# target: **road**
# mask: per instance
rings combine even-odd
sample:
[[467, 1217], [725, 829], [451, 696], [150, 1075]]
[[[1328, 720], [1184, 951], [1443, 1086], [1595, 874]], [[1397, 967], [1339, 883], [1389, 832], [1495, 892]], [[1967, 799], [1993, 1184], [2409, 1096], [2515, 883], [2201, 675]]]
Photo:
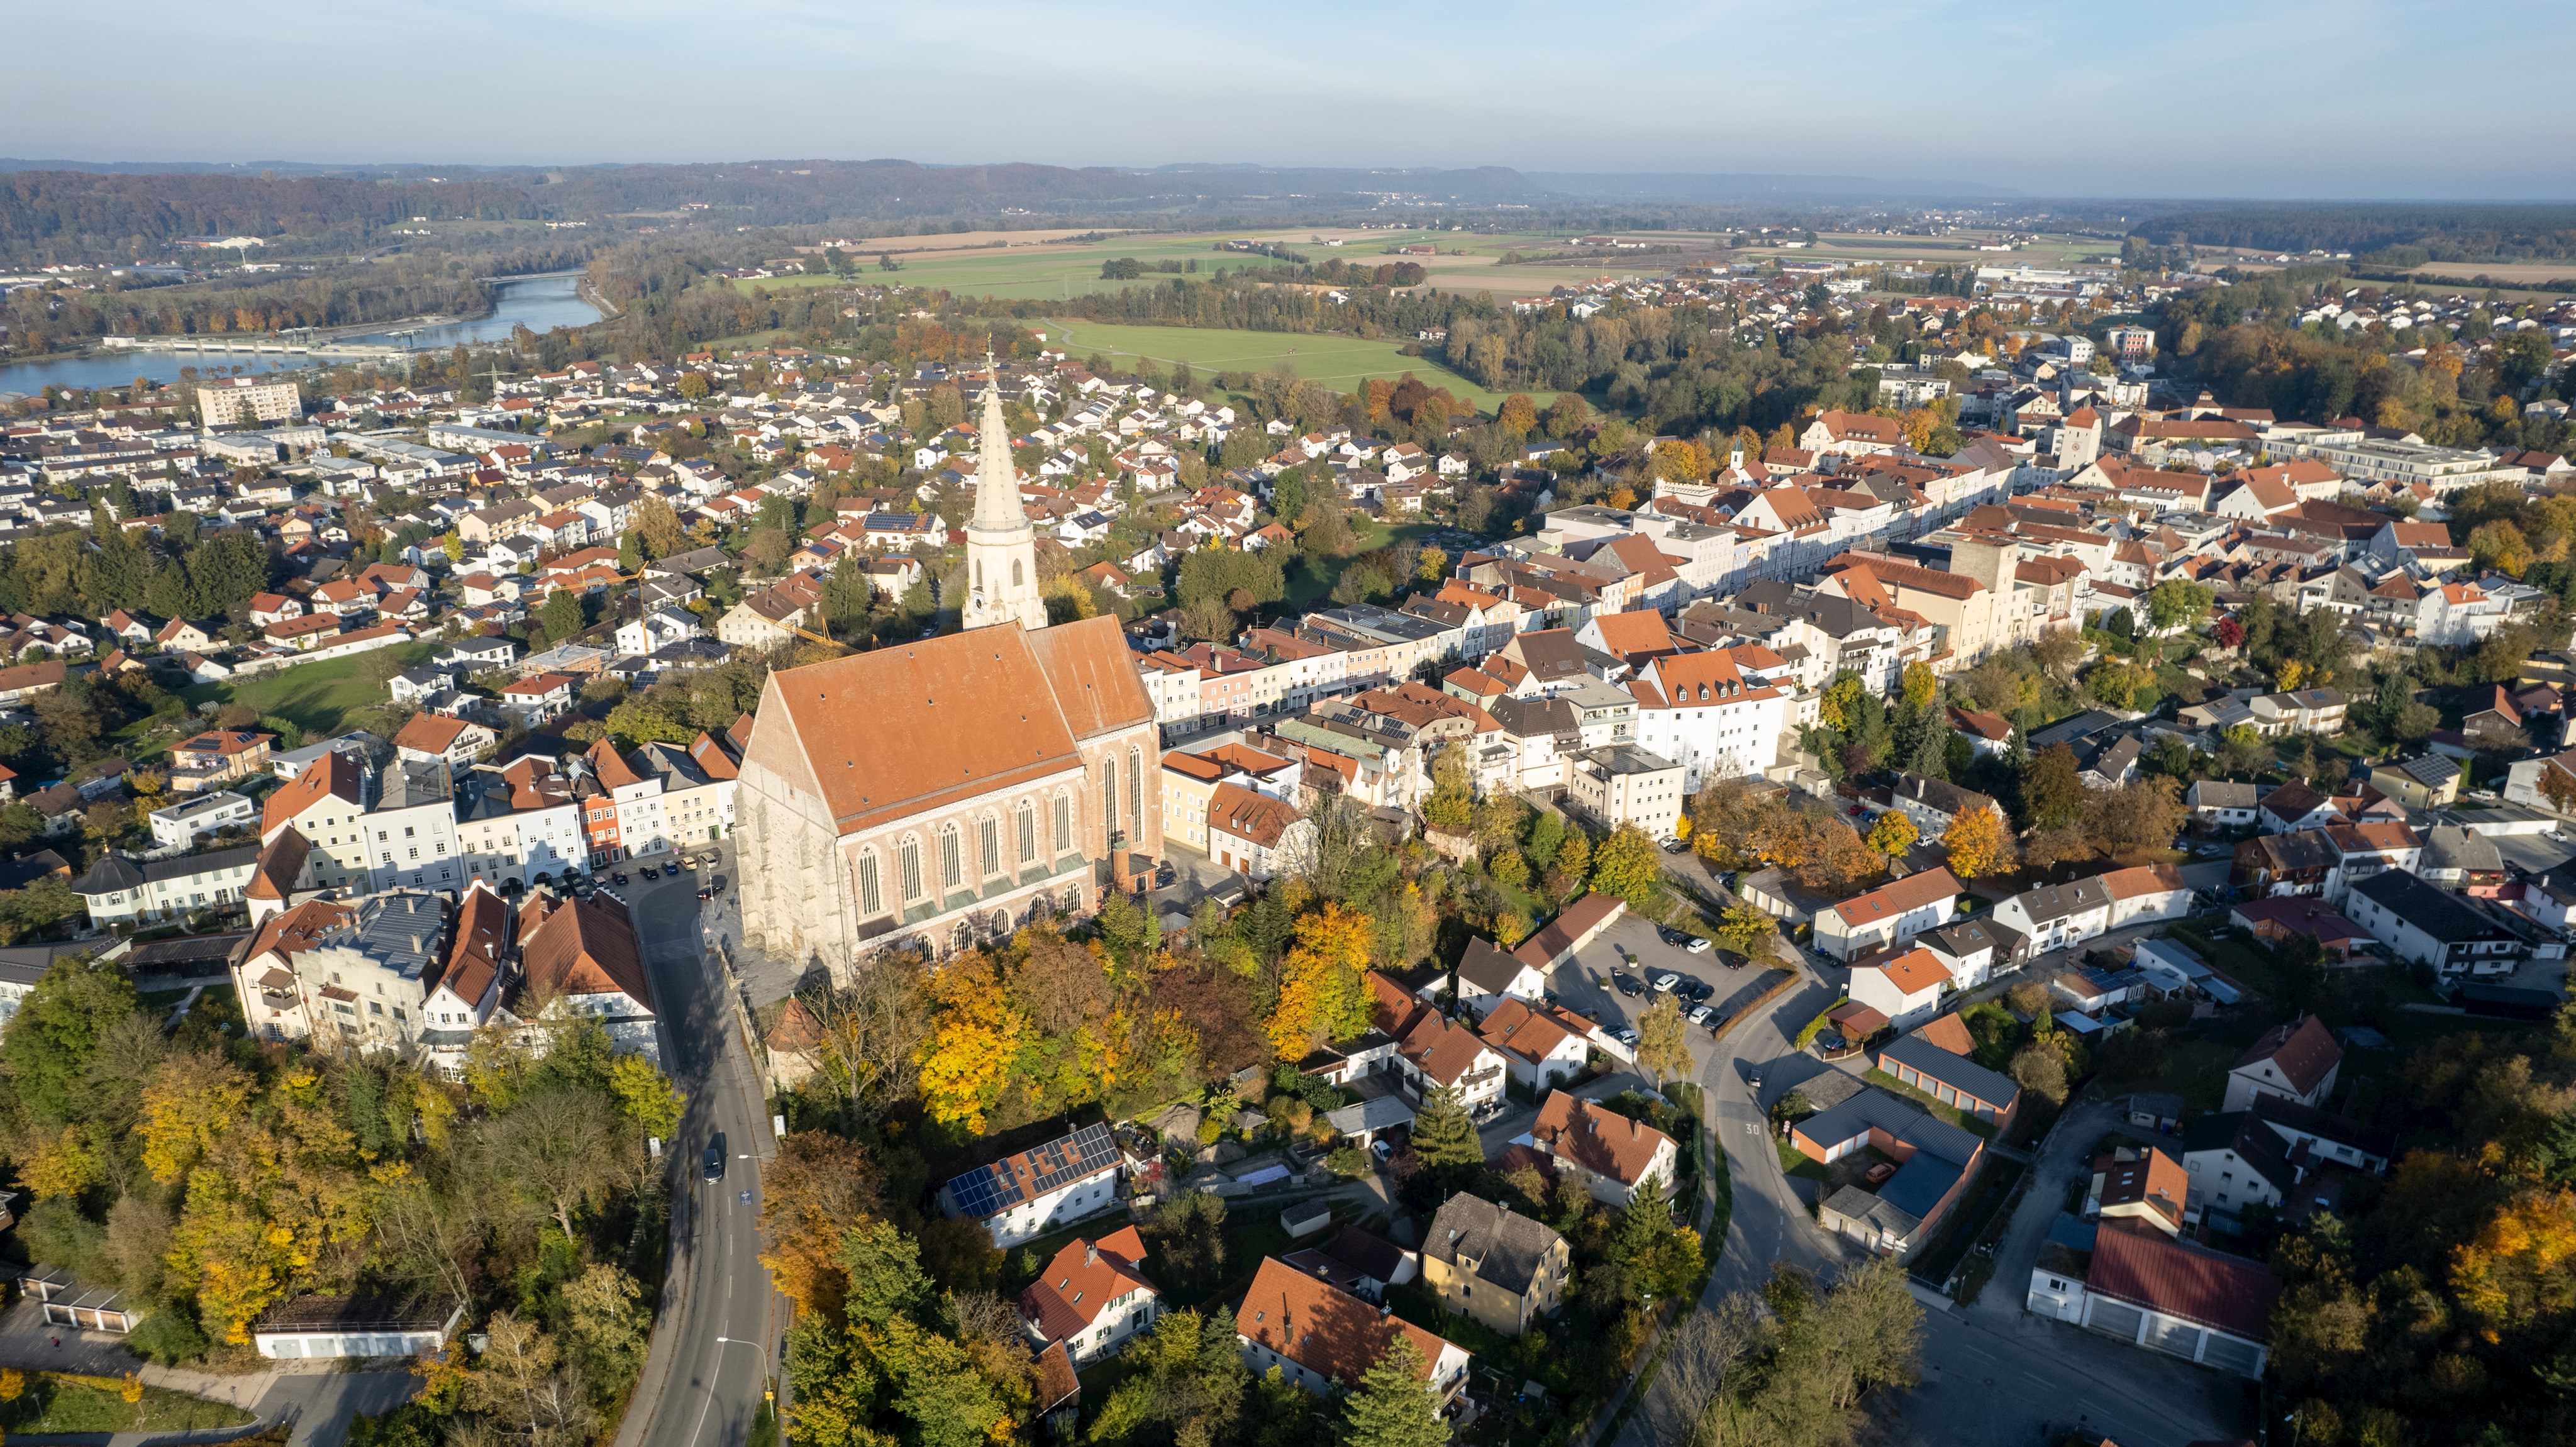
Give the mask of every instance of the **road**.
[[[626, 888], [664, 1028], [665, 1068], [689, 1101], [677, 1139], [664, 1145], [672, 1170], [671, 1254], [648, 1361], [615, 1447], [714, 1447], [746, 1441], [776, 1366], [775, 1354], [786, 1320], [757, 1256], [761, 1171], [774, 1149], [761, 1090], [717, 964], [701, 947], [695, 878], [685, 873], [646, 883], [630, 861]], [[713, 1184], [702, 1181], [701, 1155], [719, 1133], [727, 1145], [724, 1178]]]

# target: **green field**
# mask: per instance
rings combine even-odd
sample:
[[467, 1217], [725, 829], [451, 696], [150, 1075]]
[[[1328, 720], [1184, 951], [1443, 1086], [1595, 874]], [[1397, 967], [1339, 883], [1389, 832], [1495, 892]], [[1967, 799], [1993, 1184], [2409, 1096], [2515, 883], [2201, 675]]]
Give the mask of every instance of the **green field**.
[[[362, 655], [298, 665], [241, 682], [194, 686], [180, 694], [192, 707], [207, 701], [242, 704], [264, 717], [281, 717], [298, 725], [311, 740], [332, 737], [346, 730], [350, 716], [389, 701], [386, 689], [368, 670], [373, 654]], [[407, 668], [426, 660], [441, 645], [432, 638], [387, 649]]]
[[1230, 271], [1265, 269], [1285, 264], [1260, 255], [1214, 251], [1215, 236], [1141, 237], [1088, 243], [1050, 243], [979, 250], [895, 255], [902, 269], [891, 273], [878, 270], [871, 254], [853, 253], [860, 271], [848, 281], [826, 276], [785, 277], [739, 284], [777, 289], [821, 285], [849, 285], [855, 282], [930, 288], [1010, 299], [1060, 298], [1170, 281], [1170, 274], [1153, 273], [1136, 280], [1104, 281], [1099, 274], [1105, 260], [1132, 257], [1141, 261], [1198, 260], [1203, 277], [1222, 267]]
[[1482, 388], [1427, 358], [1402, 356], [1398, 342], [1321, 334], [1107, 324], [1054, 319], [1037, 325], [1048, 332], [1048, 343], [1078, 358], [1097, 352], [1119, 363], [1143, 356], [1164, 365], [1184, 361], [1201, 373], [1217, 370], [1264, 372], [1285, 363], [1298, 375], [1343, 392], [1354, 391], [1365, 378], [1395, 379], [1410, 371], [1429, 386], [1446, 386], [1453, 394], [1491, 412], [1508, 395]]
[[162, 1432], [219, 1429], [245, 1426], [255, 1420], [252, 1414], [225, 1403], [210, 1401], [159, 1387], [143, 1386], [141, 1400], [130, 1404], [121, 1398], [122, 1383], [113, 1378], [30, 1371], [23, 1395], [0, 1407], [0, 1422], [10, 1434]]

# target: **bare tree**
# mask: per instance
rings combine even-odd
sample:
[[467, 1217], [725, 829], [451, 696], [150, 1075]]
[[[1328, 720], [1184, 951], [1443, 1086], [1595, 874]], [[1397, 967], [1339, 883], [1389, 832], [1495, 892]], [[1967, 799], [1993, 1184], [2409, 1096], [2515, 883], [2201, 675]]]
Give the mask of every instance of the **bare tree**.
[[484, 1124], [480, 1138], [498, 1176], [545, 1206], [569, 1240], [576, 1240], [574, 1212], [604, 1194], [624, 1177], [613, 1105], [593, 1091], [559, 1087], [533, 1094]]
[[853, 983], [810, 990], [798, 997], [817, 1022], [817, 1040], [808, 1053], [819, 1075], [844, 1099], [853, 1122], [873, 1121], [913, 1094], [921, 1071], [916, 1056], [932, 1029], [932, 1016], [916, 957], [902, 953], [859, 966]]

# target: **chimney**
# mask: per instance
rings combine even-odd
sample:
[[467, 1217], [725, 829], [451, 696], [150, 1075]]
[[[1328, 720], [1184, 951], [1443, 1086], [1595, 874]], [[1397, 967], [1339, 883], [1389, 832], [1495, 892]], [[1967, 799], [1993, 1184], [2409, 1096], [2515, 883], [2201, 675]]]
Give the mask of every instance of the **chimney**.
[[1096, 1243], [1086, 1242], [1086, 1248], [1085, 1263], [1086, 1267], [1097, 1266], [1099, 1259], [1099, 1251]]

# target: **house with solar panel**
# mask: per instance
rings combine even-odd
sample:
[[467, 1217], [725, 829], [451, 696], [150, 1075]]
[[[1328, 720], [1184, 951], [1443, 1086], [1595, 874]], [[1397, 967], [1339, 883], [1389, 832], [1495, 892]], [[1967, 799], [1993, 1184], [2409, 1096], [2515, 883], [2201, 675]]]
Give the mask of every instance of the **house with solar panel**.
[[1093, 1124], [1061, 1138], [953, 1177], [940, 1188], [937, 1200], [946, 1215], [983, 1224], [998, 1248], [1008, 1249], [1115, 1205], [1118, 1172], [1124, 1158], [1107, 1124]]

